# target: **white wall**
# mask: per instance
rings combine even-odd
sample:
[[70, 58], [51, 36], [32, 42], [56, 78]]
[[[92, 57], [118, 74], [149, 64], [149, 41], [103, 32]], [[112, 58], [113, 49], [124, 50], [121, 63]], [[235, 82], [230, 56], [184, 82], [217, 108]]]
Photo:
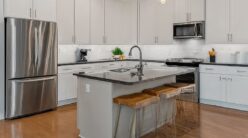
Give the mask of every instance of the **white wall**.
[[3, 0], [0, 0], [0, 120], [3, 119], [4, 115], [4, 96], [5, 98], [4, 93], [4, 77], [5, 79], [4, 73], [5, 75], [4, 67], [4, 63], [5, 55], [4, 50], [5, 52], [4, 47], [4, 25], [3, 8]]
[[[207, 44], [206, 45], [204, 40], [182, 40], [174, 42], [172, 45], [145, 45], [141, 46], [143, 53], [143, 58], [146, 59], [153, 59], [164, 60], [168, 58], [185, 57], [191, 57], [202, 58], [206, 60], [208, 60], [208, 52], [211, 48], [215, 48], [217, 52], [217, 61], [220, 62], [232, 62], [230, 59], [231, 55], [239, 51], [244, 52], [244, 51], [248, 53], [248, 43], [247, 45], [229, 44], [230, 45], [225, 44], [211, 45]], [[59, 63], [67, 63], [76, 62], [78, 57], [79, 57], [79, 53], [78, 50], [82, 48], [85, 48], [93, 50], [87, 55], [88, 60], [92, 60], [107, 59], [111, 58], [112, 54], [111, 55], [111, 50], [116, 47], [116, 45], [85, 45], [81, 46], [77, 45], [60, 45], [59, 48]], [[128, 53], [131, 46], [125, 45], [118, 46], [118, 47], [122, 48], [126, 56], [127, 57], [128, 57]], [[133, 52], [136, 53], [133, 58], [137, 58], [138, 56], [138, 52]], [[247, 57], [247, 63], [248, 61], [248, 55]]]

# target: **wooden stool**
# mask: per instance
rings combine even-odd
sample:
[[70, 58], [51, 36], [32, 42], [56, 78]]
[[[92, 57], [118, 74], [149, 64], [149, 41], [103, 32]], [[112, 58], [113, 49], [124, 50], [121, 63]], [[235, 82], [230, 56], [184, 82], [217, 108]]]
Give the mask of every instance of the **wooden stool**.
[[[126, 106], [130, 108], [134, 109], [133, 117], [132, 120], [132, 124], [131, 128], [130, 135], [131, 138], [135, 137], [136, 138], [140, 137], [140, 126], [139, 119], [137, 119], [137, 114], [141, 113], [140, 112], [140, 109], [142, 109], [150, 105], [154, 104], [158, 104], [159, 100], [160, 100], [159, 97], [153, 96], [147, 94], [141, 93], [136, 93], [134, 94], [126, 95], [118, 97], [113, 99], [113, 102], [118, 105], [118, 110], [117, 114], [115, 127], [114, 138], [118, 137], [117, 136], [117, 134], [119, 122], [120, 117], [121, 109], [122, 106]], [[157, 116], [158, 110], [158, 105], [157, 107], [156, 116], [155, 125], [157, 125], [158, 115]], [[137, 129], [137, 124], [138, 126], [138, 132]], [[157, 126], [155, 129], [156, 130]]]
[[195, 84], [189, 83], [174, 83], [172, 84], [168, 84], [164, 85], [167, 86], [176, 88], [180, 89], [181, 93], [180, 91], [180, 94], [177, 99], [179, 99], [180, 101], [178, 103], [178, 108], [180, 115], [183, 111], [184, 113], [184, 105], [182, 101], [181, 101], [181, 94], [189, 94], [193, 95], [191, 97], [192, 103], [194, 100], [194, 94], [192, 93], [195, 93]]
[[[175, 119], [177, 108], [176, 103], [176, 96], [180, 94], [180, 89], [173, 87], [167, 86], [163, 85], [165, 86], [161, 86], [150, 89], [144, 90], [143, 92], [148, 94], [151, 95], [155, 96], [160, 97], [160, 102], [162, 99], [166, 100], [175, 98], [173, 101], [172, 118], [171, 118], [175, 126]], [[165, 118], [165, 122], [167, 122], [168, 116], [168, 112], [166, 112]]]

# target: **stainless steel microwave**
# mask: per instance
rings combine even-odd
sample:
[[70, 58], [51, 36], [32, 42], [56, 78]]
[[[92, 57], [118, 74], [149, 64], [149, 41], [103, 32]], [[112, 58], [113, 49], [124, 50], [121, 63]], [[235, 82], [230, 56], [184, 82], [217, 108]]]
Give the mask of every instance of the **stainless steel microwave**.
[[198, 22], [182, 23], [175, 23], [173, 26], [173, 38], [176, 39], [189, 39], [193, 38], [204, 39], [205, 37], [205, 22], [201, 21], [203, 22]]

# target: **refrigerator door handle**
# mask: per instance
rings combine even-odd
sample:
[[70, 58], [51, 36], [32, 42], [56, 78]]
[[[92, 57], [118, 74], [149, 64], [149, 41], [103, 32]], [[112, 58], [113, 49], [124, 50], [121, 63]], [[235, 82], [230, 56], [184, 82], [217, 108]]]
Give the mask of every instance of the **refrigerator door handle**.
[[55, 77], [44, 77], [46, 78], [41, 78], [33, 79], [35, 78], [30, 79], [20, 80], [16, 80], [14, 81], [24, 83], [27, 82], [33, 82], [42, 81], [53, 80], [57, 78]]
[[33, 29], [35, 30], [35, 65], [37, 69], [38, 57], [38, 43], [39, 45], [38, 38], [38, 29], [37, 28]]

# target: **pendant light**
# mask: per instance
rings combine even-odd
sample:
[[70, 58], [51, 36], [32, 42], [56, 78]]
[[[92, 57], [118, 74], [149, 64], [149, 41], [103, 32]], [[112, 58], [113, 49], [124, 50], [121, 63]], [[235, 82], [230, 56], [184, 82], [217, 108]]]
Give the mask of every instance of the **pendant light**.
[[166, 4], [166, 1], [168, 0], [160, 0], [161, 5], [162, 4]]

